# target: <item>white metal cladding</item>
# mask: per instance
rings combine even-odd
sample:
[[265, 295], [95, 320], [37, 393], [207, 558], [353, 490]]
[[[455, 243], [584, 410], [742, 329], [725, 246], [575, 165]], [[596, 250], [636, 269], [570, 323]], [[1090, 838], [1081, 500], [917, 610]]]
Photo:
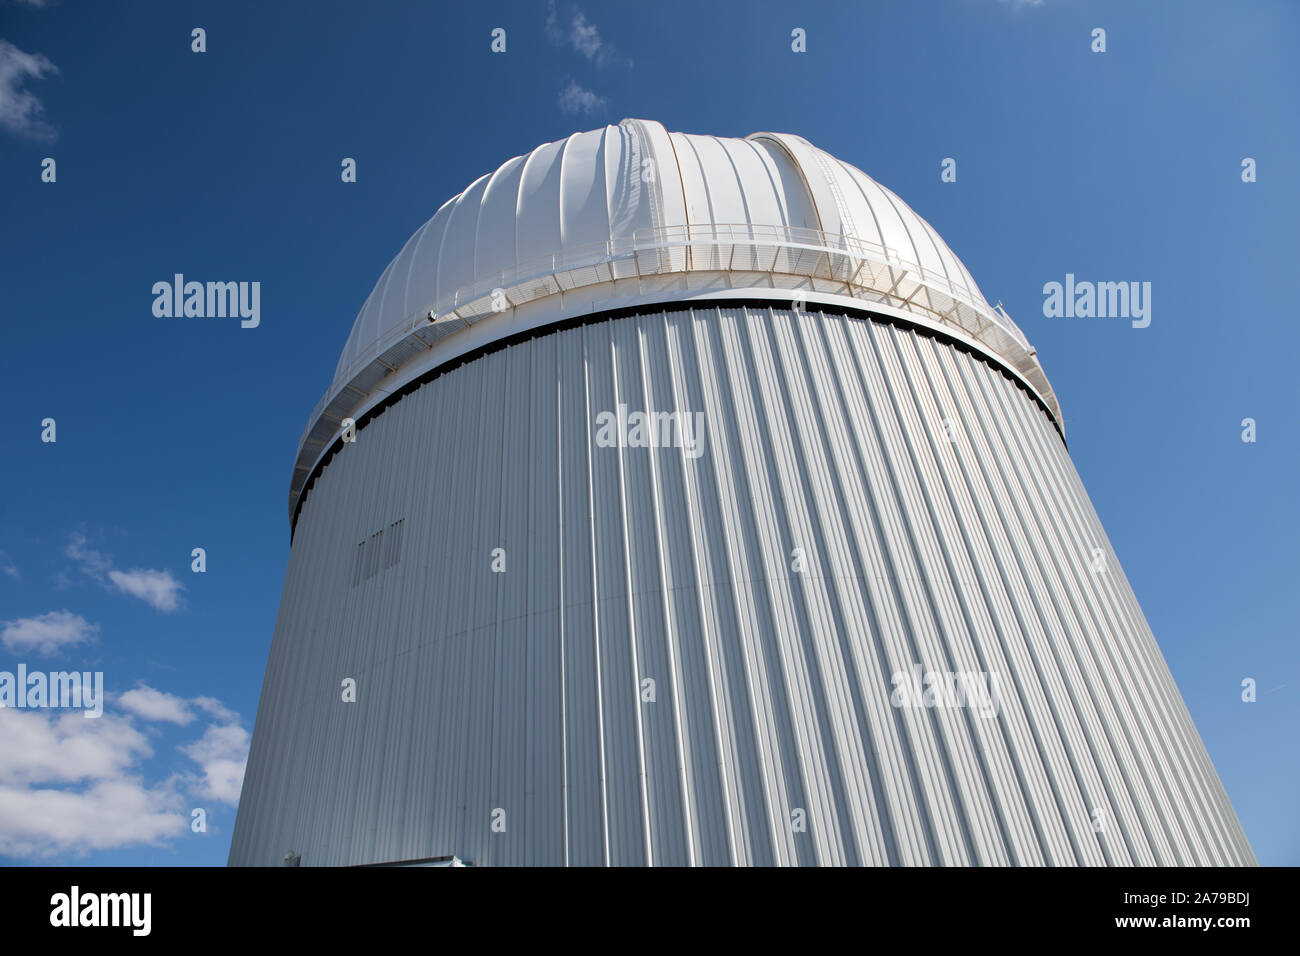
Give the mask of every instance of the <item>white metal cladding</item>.
[[566, 311], [610, 311], [675, 277], [678, 289], [799, 288], [814, 301], [825, 292], [891, 305], [959, 330], [1021, 373], [1061, 422], [1056, 398], [1030, 344], [1003, 309], [991, 307], [964, 266], [925, 220], [867, 175], [791, 134], [757, 133], [743, 139], [671, 133], [650, 120], [624, 120], [619, 126], [575, 134], [512, 159], [443, 205], [411, 238], [383, 272], [354, 323], [331, 386], [312, 412], [300, 444], [290, 491], [290, 516], [317, 461], [339, 434], [342, 422], [373, 396], [393, 393], [410, 378], [403, 369], [419, 354], [507, 307], [513, 317], [535, 324]]
[[[422, 385], [368, 422], [324, 468], [299, 517], [229, 857], [233, 864], [276, 864], [291, 850], [310, 866], [449, 857], [481, 864], [1251, 864], [1252, 851], [1057, 431], [1023, 387], [980, 356], [881, 320], [727, 306], [634, 315], [552, 332], [477, 358]], [[704, 413], [703, 453], [694, 459], [680, 447], [601, 447], [595, 439], [599, 412], [629, 409]], [[893, 674], [922, 671], [997, 674], [1001, 689], [995, 717], [970, 707], [892, 706]], [[359, 541], [402, 521], [399, 559], [355, 585]], [[357, 702], [340, 702], [345, 677], [357, 680]], [[656, 701], [641, 701], [643, 679], [656, 681]], [[492, 572], [494, 548], [504, 549], [505, 573]], [[803, 810], [807, 832], [792, 830], [793, 811]], [[802, 549], [807, 571], [791, 570], [795, 549]], [[492, 831], [493, 811], [504, 811], [505, 832]]]

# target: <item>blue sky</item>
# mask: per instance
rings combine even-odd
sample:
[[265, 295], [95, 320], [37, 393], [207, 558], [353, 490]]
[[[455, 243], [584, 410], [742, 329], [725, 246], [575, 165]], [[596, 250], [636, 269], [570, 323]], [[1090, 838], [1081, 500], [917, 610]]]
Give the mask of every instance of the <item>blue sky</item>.
[[[0, 3], [0, 367], [8, 425], [0, 431], [0, 669], [102, 670], [109, 699], [98, 722], [52, 711], [0, 712], [0, 860], [6, 863], [223, 864], [288, 555], [287, 488], [298, 437], [330, 378], [355, 315], [388, 260], [442, 202], [503, 161], [550, 140], [635, 115], [677, 130], [738, 136], [761, 130], [797, 133], [889, 186], [930, 222], [1033, 342], [1063, 407], [1071, 453], [1261, 863], [1300, 864], [1300, 718], [1296, 355], [1300, 347], [1294, 286], [1300, 145], [1300, 6], [1289, 2], [1102, 2], [974, 0], [850, 3], [558, 3], [549, 31], [547, 3]], [[261, 324], [154, 318], [151, 287], [175, 274], [261, 282]], [[1152, 323], [1044, 317], [1043, 284], [1065, 278], [1152, 283]], [[507, 53], [489, 52], [492, 28], [507, 30]], [[340, 182], [342, 158], [357, 159], [357, 183]], [[807, 53], [791, 53], [792, 28], [807, 30]], [[940, 182], [943, 158], [957, 159], [957, 182]], [[191, 572], [191, 549], [206, 549], [207, 573]], [[207, 52], [191, 52], [192, 28], [206, 29]], [[1095, 27], [1106, 29], [1106, 53], [1089, 50]], [[190, 830], [195, 807], [207, 811], [207, 832]], [[1242, 679], [1257, 681], [1257, 701], [1242, 702]], [[1243, 158], [1256, 160], [1257, 182], [1242, 182]], [[43, 419], [55, 419], [57, 442], [41, 442]], [[1256, 420], [1256, 442], [1242, 442], [1242, 419]], [[41, 180], [45, 157], [56, 160], [56, 182]]]

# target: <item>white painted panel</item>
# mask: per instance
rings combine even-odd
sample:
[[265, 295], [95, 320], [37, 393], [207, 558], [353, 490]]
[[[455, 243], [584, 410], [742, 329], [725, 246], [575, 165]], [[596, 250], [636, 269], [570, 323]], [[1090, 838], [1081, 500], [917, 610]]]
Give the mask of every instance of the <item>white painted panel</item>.
[[524, 164], [524, 157], [516, 157], [493, 174], [487, 184], [482, 198], [476, 233], [473, 238], [475, 253], [474, 282], [490, 281], [495, 277], [511, 271], [518, 264], [515, 255], [516, 205]]
[[605, 181], [604, 130], [594, 130], [572, 135], [566, 140], [563, 152], [559, 202], [561, 244], [556, 251], [587, 249], [592, 243], [603, 243], [609, 239], [608, 204]]
[[537, 147], [527, 158], [517, 197], [517, 220], [514, 244], [519, 262], [530, 262], [541, 256], [557, 252], [562, 248], [560, 229], [561, 156], [565, 145], [565, 140]]

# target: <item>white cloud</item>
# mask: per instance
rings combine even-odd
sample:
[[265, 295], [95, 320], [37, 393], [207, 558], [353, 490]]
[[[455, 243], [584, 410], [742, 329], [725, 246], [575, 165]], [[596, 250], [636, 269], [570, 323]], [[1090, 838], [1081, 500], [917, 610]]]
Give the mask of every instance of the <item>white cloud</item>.
[[[549, 0], [545, 27], [548, 38], [555, 45], [569, 45], [573, 50], [602, 68], [621, 60], [613, 46], [601, 37], [598, 26], [587, 19], [583, 11], [571, 4], [566, 18], [561, 17], [555, 0]], [[630, 66], [630, 60], [624, 64]]]
[[145, 601], [157, 610], [167, 613], [175, 610], [180, 606], [179, 591], [183, 588], [168, 570], [137, 569], [126, 572], [111, 570], [107, 576], [120, 591], [139, 598]]
[[112, 567], [111, 561], [99, 552], [86, 547], [86, 539], [84, 535], [74, 533], [71, 537], [68, 545], [65, 550], [65, 555], [77, 561], [83, 572], [88, 576], [102, 581]]
[[148, 740], [132, 724], [129, 718], [109, 714], [86, 720], [82, 711], [30, 710], [0, 708], [0, 784], [65, 783], [119, 777], [139, 759], [153, 755]]
[[238, 714], [222, 705], [216, 698], [204, 696], [192, 698], [191, 703], [222, 722], [229, 723], [238, 721]]
[[21, 576], [19, 569], [9, 559], [6, 553], [0, 549], [0, 572], [12, 578], [19, 579]]
[[13, 653], [20, 654], [31, 652], [47, 656], [58, 653], [65, 648], [93, 640], [99, 629], [98, 625], [92, 624], [76, 614], [65, 610], [49, 612], [38, 617], [18, 619], [4, 622], [4, 628], [0, 635], [0, 642]]
[[44, 108], [39, 98], [22, 87], [28, 78], [39, 80], [49, 74], [57, 74], [57, 67], [44, 55], [26, 53], [5, 40], [0, 39], [0, 128], [22, 137], [40, 140], [53, 140], [56, 130], [44, 119]]
[[557, 7], [555, 0], [548, 0], [548, 10], [545, 28], [547, 34], [552, 43], [561, 44], [565, 41], [565, 34], [559, 23], [559, 17]]
[[235, 806], [239, 800], [250, 741], [250, 733], [237, 723], [210, 725], [201, 739], [180, 749], [201, 767], [202, 777], [194, 789], [200, 797]]
[[[111, 849], [143, 844], [156, 845], [189, 835], [190, 810], [196, 798], [234, 806], [238, 800], [250, 737], [237, 716], [213, 697], [197, 697], [191, 701], [142, 685], [116, 699], [129, 714], [107, 714], [89, 721], [79, 712], [0, 708], [0, 855], [23, 858]], [[135, 724], [135, 715], [162, 721], [189, 711], [192, 705], [223, 720], [208, 726], [201, 738], [176, 748], [200, 767], [196, 774], [187, 765], [154, 782], [145, 781], [142, 765], [155, 754], [149, 740]]]
[[185, 587], [167, 570], [135, 568], [125, 572], [114, 567], [111, 557], [88, 547], [85, 535], [73, 534], [65, 551], [66, 556], [76, 561], [84, 574], [123, 593], [142, 599], [156, 610], [167, 613], [177, 610], [183, 605], [179, 594]]
[[0, 784], [0, 854], [12, 857], [48, 856], [60, 851], [81, 853], [141, 844], [157, 844], [169, 837], [179, 837], [188, 830], [188, 818], [180, 795], [166, 788], [149, 788], [134, 778], [98, 782], [82, 791], [16, 788]]
[[195, 719], [195, 715], [184, 698], [155, 689], [140, 683], [137, 687], [122, 694], [117, 699], [117, 705], [145, 720], [170, 722], [180, 725], [188, 725]]
[[599, 96], [592, 91], [584, 88], [574, 81], [570, 81], [568, 85], [559, 93], [558, 102], [561, 111], [567, 114], [589, 114], [605, 105], [607, 101], [605, 97]]
[[80, 712], [24, 711], [0, 707], [0, 854], [15, 857], [46, 856], [59, 851], [83, 852], [141, 843], [156, 844], [166, 836], [179, 836], [187, 831], [184, 801], [170, 781], [147, 787], [133, 770], [135, 764], [153, 753], [145, 737], [125, 718], [108, 715], [89, 721]]
[[584, 14], [580, 11], [576, 11], [571, 22], [570, 33], [570, 38], [573, 48], [589, 59], [595, 59], [602, 54], [602, 43], [597, 26], [587, 21]]

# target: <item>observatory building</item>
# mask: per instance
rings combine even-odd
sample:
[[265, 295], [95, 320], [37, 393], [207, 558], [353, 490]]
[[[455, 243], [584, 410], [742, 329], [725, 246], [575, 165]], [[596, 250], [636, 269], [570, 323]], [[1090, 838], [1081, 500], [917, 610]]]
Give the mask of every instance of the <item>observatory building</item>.
[[229, 857], [233, 865], [341, 865], [462, 861], [471, 865], [1236, 865], [1256, 862], [1238, 820], [1067, 452], [1058, 402], [1029, 342], [1004, 311], [991, 305], [938, 233], [887, 188], [795, 135], [759, 133], [740, 139], [671, 133], [655, 122], [627, 120], [516, 156], [451, 199], [404, 244], [366, 300], [300, 443], [290, 489], [291, 550]]

